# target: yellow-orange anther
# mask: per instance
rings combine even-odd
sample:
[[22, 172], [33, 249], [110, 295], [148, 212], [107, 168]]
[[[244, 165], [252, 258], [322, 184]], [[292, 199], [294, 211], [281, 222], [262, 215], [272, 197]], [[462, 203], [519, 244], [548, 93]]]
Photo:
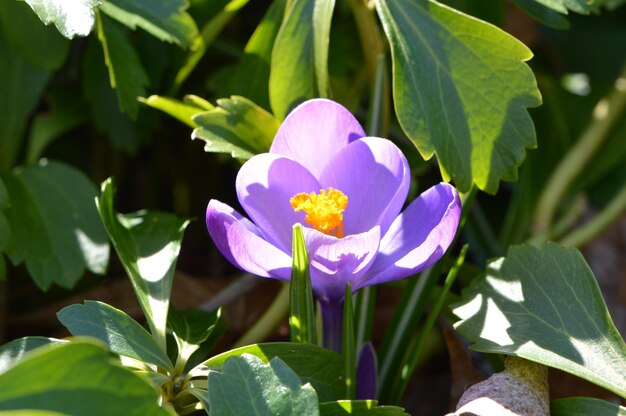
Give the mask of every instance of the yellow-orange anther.
[[305, 221], [320, 232], [340, 238], [344, 237], [343, 213], [348, 205], [348, 197], [339, 190], [329, 187], [328, 191], [324, 189], [320, 190], [319, 193], [311, 192], [310, 194], [302, 193], [295, 194], [290, 200], [291, 207], [297, 212], [302, 211], [306, 213]]

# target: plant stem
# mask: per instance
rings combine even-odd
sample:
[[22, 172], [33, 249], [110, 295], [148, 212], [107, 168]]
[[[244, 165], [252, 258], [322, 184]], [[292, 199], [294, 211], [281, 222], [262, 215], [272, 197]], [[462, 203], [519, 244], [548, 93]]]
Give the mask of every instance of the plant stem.
[[368, 0], [348, 0], [348, 3], [352, 10], [356, 23], [364, 55], [370, 81], [370, 85], [374, 84], [379, 57], [384, 54], [383, 42], [379, 26], [376, 20], [374, 10], [369, 4]]
[[322, 315], [323, 325], [323, 343], [324, 347], [333, 351], [341, 352], [343, 331], [342, 327], [343, 321], [343, 301], [325, 302], [320, 301], [320, 307]]
[[600, 234], [626, 211], [626, 186], [625, 184], [609, 204], [598, 214], [592, 219], [582, 226], [576, 229], [562, 238], [559, 243], [567, 246], [582, 247]]
[[233, 349], [265, 340], [288, 315], [290, 287], [288, 283], [284, 283], [270, 306], [256, 323], [233, 345]]
[[615, 88], [604, 98], [599, 101], [593, 112], [591, 122], [576, 143], [556, 167], [541, 195], [536, 209], [534, 228], [534, 236], [544, 241], [548, 238], [556, 211], [573, 182], [582, 171], [606, 139], [617, 121], [621, 120], [626, 108], [626, 65], [615, 82]]

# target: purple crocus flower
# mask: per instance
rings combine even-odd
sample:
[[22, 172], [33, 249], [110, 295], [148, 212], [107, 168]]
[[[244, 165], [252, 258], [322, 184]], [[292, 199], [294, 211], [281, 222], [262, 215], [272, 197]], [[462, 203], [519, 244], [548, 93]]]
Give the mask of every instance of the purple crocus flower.
[[349, 111], [339, 104], [327, 99], [314, 99], [303, 103], [290, 113], [279, 128], [269, 152], [252, 157], [241, 168], [235, 181], [238, 200], [252, 221], [248, 220], [229, 206], [212, 199], [207, 208], [206, 220], [209, 233], [220, 251], [231, 263], [255, 275], [289, 281], [291, 269], [292, 225], [301, 222], [310, 261], [310, 273], [314, 294], [321, 303], [326, 333], [341, 330], [341, 308], [346, 284], [350, 283], [353, 290], [372, 285], [407, 277], [432, 265], [442, 256], [452, 241], [458, 225], [461, 209], [459, 198], [454, 186], [442, 182], [425, 191], [401, 213], [410, 185], [410, 171], [406, 158], [396, 145], [386, 139], [367, 137], [362, 127]]

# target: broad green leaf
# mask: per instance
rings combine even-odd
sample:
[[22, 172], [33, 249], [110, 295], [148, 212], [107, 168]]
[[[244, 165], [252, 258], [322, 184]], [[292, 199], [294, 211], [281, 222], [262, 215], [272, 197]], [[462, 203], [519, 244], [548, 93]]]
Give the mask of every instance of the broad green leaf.
[[309, 261], [301, 225], [297, 224], [293, 226], [292, 251], [293, 263], [290, 284], [290, 310], [289, 314], [290, 334], [291, 342], [317, 344], [317, 334], [315, 309], [309, 267]]
[[536, 20], [549, 27], [557, 29], [568, 29], [570, 26], [569, 21], [563, 15], [543, 5], [536, 0], [512, 0], [512, 2]]
[[221, 316], [221, 308], [219, 308], [211, 313], [195, 310], [190, 310], [181, 312], [171, 309], [168, 314], [168, 326], [174, 334], [178, 348], [178, 358], [176, 364], [179, 370], [184, 371], [189, 360], [193, 353], [199, 349], [202, 343], [208, 339], [218, 324]]
[[581, 0], [534, 0], [534, 1], [560, 13], [564, 14], [568, 14], [568, 11], [571, 11], [582, 14], [588, 14], [594, 10], [594, 5], [595, 1]]
[[165, 97], [156, 95], [152, 95], [147, 98], [140, 98], [139, 101], [151, 107], [159, 110], [177, 119], [192, 128], [196, 128], [199, 126], [193, 120], [194, 116], [205, 111], [204, 109], [200, 109], [194, 105], [190, 105], [172, 98]]
[[71, 416], [66, 413], [55, 412], [51, 411], [41, 410], [25, 409], [27, 410], [20, 410], [0, 411], [0, 416]]
[[334, 402], [321, 403], [319, 408], [320, 416], [343, 416], [347, 415], [362, 416], [408, 416], [408, 413], [405, 413], [403, 408], [392, 406], [377, 406], [377, 401], [373, 400], [342, 400]]
[[376, 7], [391, 47], [393, 63], [393, 90], [395, 109], [402, 128], [426, 160], [436, 154], [444, 180], [455, 180], [455, 185], [463, 192], [469, 191], [473, 183], [486, 192], [496, 193], [501, 179], [510, 181], [517, 179], [517, 168], [525, 158], [525, 149], [536, 146], [535, 131], [526, 107], [534, 107], [542, 103], [533, 73], [524, 62], [533, 56], [526, 46], [498, 28], [433, 1], [423, 0], [376, 0]]
[[58, 69], [65, 61], [69, 52], [70, 42], [59, 34], [57, 30], [52, 27], [44, 26], [25, 2], [12, 0], [0, 2], [0, 30], [8, 45], [35, 67], [51, 71]]
[[200, 35], [195, 38], [193, 44], [190, 48], [190, 52], [185, 62], [179, 70], [175, 77], [172, 92], [178, 90], [193, 71], [204, 55], [208, 47], [218, 35], [224, 27], [235, 15], [240, 8], [247, 4], [249, 0], [231, 0], [214, 16], [205, 24], [201, 31]]
[[89, 118], [88, 112], [85, 111], [85, 102], [78, 97], [74, 92], [66, 89], [58, 90], [52, 95], [51, 102], [51, 110], [45, 113], [39, 114], [34, 118], [29, 136], [26, 158], [27, 163], [36, 163], [39, 159], [47, 146], [62, 135], [67, 132], [86, 122]]
[[105, 62], [108, 68], [111, 86], [117, 93], [120, 109], [134, 119], [136, 118], [139, 106], [138, 97], [145, 96], [145, 87], [149, 84], [149, 80], [137, 54], [133, 47], [115, 22], [106, 16], [98, 15], [98, 37], [103, 47]]
[[626, 408], [607, 401], [589, 397], [573, 397], [571, 398], [567, 398], [555, 400], [551, 402], [550, 413], [553, 416], [587, 416], [591, 415], [596, 416], [626, 416]]
[[17, 364], [24, 356], [28, 352], [42, 346], [53, 343], [64, 342], [64, 341], [52, 338], [35, 336], [31, 337], [26, 337], [14, 340], [5, 344], [0, 347], [0, 374], [5, 372], [9, 369]]
[[594, 276], [580, 253], [574, 249], [565, 248], [549, 242], [542, 251], [530, 246], [512, 246], [506, 257], [491, 261], [488, 265], [486, 274], [473, 282], [463, 294], [464, 302], [453, 307], [453, 311], [461, 320], [454, 325], [457, 331], [474, 343], [471, 348], [478, 351], [513, 355], [563, 370], [601, 386], [621, 396], [626, 398], [626, 345], [613, 324]]
[[270, 75], [270, 66], [273, 46], [284, 16], [287, 0], [275, 0], [271, 4], [266, 13], [247, 43], [244, 50], [244, 55], [237, 64], [229, 77], [229, 81], [220, 95], [237, 95], [246, 97], [266, 109], [270, 109], [270, 105], [268, 87]]
[[45, 25], [54, 23], [59, 32], [68, 39], [72, 39], [75, 35], [82, 36], [87, 36], [93, 28], [95, 17], [95, 9], [102, 4], [102, 0], [25, 0]]
[[0, 78], [0, 172], [8, 171], [17, 164], [16, 160], [23, 138], [24, 131], [27, 125], [27, 119], [35, 108], [51, 75], [48, 71], [33, 66], [22, 55], [11, 50], [8, 43], [0, 33]]
[[102, 274], [106, 271], [109, 257], [109, 245], [103, 228], [99, 220], [93, 201], [96, 195], [96, 190], [87, 177], [81, 172], [59, 162], [43, 160], [37, 165], [26, 166], [4, 176], [3, 179], [9, 192], [11, 207], [5, 211], [11, 230], [17, 255], [25, 261], [26, 267], [36, 284], [43, 289], [47, 289], [54, 283], [66, 288], [72, 288], [84, 272], [86, 268], [95, 273]]
[[165, 416], [170, 414], [157, 405], [157, 393], [149, 384], [137, 375], [113, 363], [108, 352], [98, 345], [86, 341], [57, 343], [42, 347], [26, 355], [22, 360], [0, 376], [0, 410], [13, 410], [24, 409], [47, 410], [71, 414], [77, 416], [102, 416], [109, 415], [142, 416], [146, 415]]
[[269, 84], [269, 96], [272, 109], [277, 118], [282, 119], [296, 106], [306, 100], [318, 96], [329, 97], [327, 58], [330, 29], [330, 22], [334, 5], [334, 0], [300, 0], [291, 2], [275, 41], [271, 61], [271, 70]]
[[343, 361], [340, 355], [332, 351], [310, 344], [278, 343], [266, 343], [246, 346], [222, 353], [204, 362], [207, 367], [212, 370], [220, 369], [228, 358], [232, 356], [240, 356], [245, 353], [254, 355], [267, 363], [274, 357], [278, 357], [286, 363], [300, 378], [305, 383], [310, 383], [314, 388], [321, 402], [337, 400], [342, 397], [345, 391], [345, 385], [343, 381]]
[[113, 205], [115, 189], [111, 178], [102, 183], [101, 193], [96, 202], [103, 223], [121, 261], [130, 279], [140, 304], [150, 327], [160, 346], [164, 351], [167, 316], [174, 272], [184, 231], [189, 222], [172, 214], [147, 212], [143, 211], [125, 215], [116, 213]]
[[178, 44], [184, 48], [190, 47], [198, 32], [197, 27], [193, 19], [185, 10], [187, 6], [187, 0], [156, 1], [152, 0], [105, 0], [99, 10], [132, 29], [140, 27], [161, 40]]
[[166, 354], [144, 328], [126, 313], [105, 303], [94, 301], [85, 301], [84, 305], [78, 304], [67, 306], [57, 313], [57, 318], [69, 331], [73, 336], [88, 336], [96, 338], [103, 342], [111, 352], [136, 359], [145, 363], [155, 364], [164, 369], [172, 370], [173, 366]]
[[279, 126], [279, 122], [269, 113], [244, 97], [234, 96], [228, 99], [221, 99], [217, 100], [218, 106], [214, 109], [194, 116], [192, 120], [200, 126], [192, 132], [192, 139], [198, 138], [206, 141], [205, 151], [210, 152], [229, 153], [235, 158], [247, 159], [256, 154], [268, 151]]
[[229, 416], [249, 415], [254, 416], [269, 416], [273, 415], [296, 416], [304, 415], [313, 416], [319, 415], [317, 394], [310, 384], [303, 385], [297, 375], [279, 358], [275, 357], [267, 364], [253, 355], [245, 354], [240, 357], [232, 356], [225, 363], [220, 372], [210, 371], [208, 377], [208, 395], [209, 411], [210, 415]]

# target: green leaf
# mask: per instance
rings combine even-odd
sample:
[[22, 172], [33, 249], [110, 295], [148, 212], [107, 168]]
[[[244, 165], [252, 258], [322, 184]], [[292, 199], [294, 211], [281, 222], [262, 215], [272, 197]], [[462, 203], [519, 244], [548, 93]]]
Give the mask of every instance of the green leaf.
[[546, 7], [535, 0], [510, 0], [516, 5], [534, 19], [547, 26], [556, 29], [568, 29], [570, 26], [569, 21], [562, 15]]
[[27, 119], [36, 106], [51, 75], [48, 71], [35, 67], [25, 58], [11, 49], [3, 36], [0, 36], [0, 62], [4, 63], [0, 67], [0, 172], [8, 171], [16, 165], [16, 159], [22, 142], [24, 131], [27, 125]]
[[42, 160], [38, 165], [23, 167], [3, 177], [11, 200], [11, 207], [5, 211], [12, 233], [17, 255], [24, 260], [31, 277], [40, 288], [47, 289], [54, 283], [66, 288], [72, 288], [84, 272], [86, 268], [95, 273], [102, 274], [106, 271], [109, 257], [109, 247], [105, 232], [98, 218], [93, 201], [96, 195], [95, 188], [83, 173], [59, 162]]
[[10, 206], [10, 202], [8, 192], [1, 178], [0, 179], [0, 209], [8, 208]]
[[78, 97], [74, 92], [66, 89], [61, 89], [54, 92], [51, 98], [51, 109], [48, 113], [39, 114], [34, 118], [29, 136], [26, 159], [27, 163], [36, 163], [48, 145], [65, 133], [88, 121], [89, 117], [88, 112], [85, 112], [85, 102]]
[[108, 68], [111, 87], [116, 90], [120, 109], [134, 119], [136, 118], [139, 106], [138, 98], [147, 94], [145, 88], [149, 83], [148, 77], [135, 50], [115, 22], [105, 16], [98, 15], [98, 36], [104, 51], [105, 62]]
[[158, 406], [156, 391], [139, 376], [113, 363], [108, 352], [98, 345], [85, 341], [80, 342], [67, 342], [48, 345], [31, 352], [18, 363], [0, 376], [0, 410], [34, 409], [61, 412], [79, 416], [101, 416], [119, 414], [128, 416], [141, 415], [168, 416], [168, 412]]
[[7, 43], [14, 52], [22, 56], [34, 67], [51, 71], [58, 69], [65, 61], [69, 52], [70, 42], [59, 34], [57, 30], [43, 25], [25, 2], [19, 1], [2, 1], [0, 5], [0, 29]]
[[291, 2], [275, 42], [272, 54], [269, 90], [269, 96], [272, 109], [277, 118], [282, 119], [296, 106], [305, 100], [319, 96], [325, 97], [329, 96], [327, 59], [330, 30], [330, 22], [334, 5], [334, 0], [302, 0]]
[[17, 364], [23, 358], [26, 353], [39, 347], [53, 343], [62, 342], [66, 342], [58, 339], [35, 336], [30, 337], [26, 337], [14, 340], [5, 344], [0, 347], [0, 374], [5, 372], [9, 369]]
[[203, 363], [210, 369], [215, 370], [222, 368], [226, 359], [232, 356], [240, 356], [245, 353], [254, 355], [267, 363], [274, 357], [278, 357], [286, 363], [300, 378], [303, 382], [312, 384], [321, 402], [337, 400], [345, 394], [345, 385], [343, 381], [343, 361], [340, 355], [332, 351], [310, 344], [278, 343], [264, 343], [251, 345], [231, 350], [213, 357]]
[[309, 267], [309, 260], [301, 225], [297, 224], [293, 226], [292, 251], [293, 263], [290, 284], [290, 310], [289, 314], [290, 334], [291, 342], [317, 344], [317, 334], [315, 309]]
[[271, 4], [263, 18], [250, 38], [244, 49], [244, 55], [232, 71], [224, 91], [220, 90], [221, 96], [232, 95], [244, 96], [266, 109], [270, 109], [268, 85], [270, 76], [270, 66], [273, 46], [284, 16], [286, 4], [286, 0], [275, 0]]
[[152, 337], [143, 327], [127, 314], [105, 303], [94, 301], [85, 301], [84, 305], [78, 304], [67, 306], [57, 313], [57, 318], [69, 331], [73, 336], [88, 336], [96, 338], [103, 342], [111, 352], [136, 359], [143, 362], [157, 365], [164, 369], [172, 370], [173, 366], [166, 354], [159, 346]]
[[346, 388], [345, 398], [352, 400], [356, 397], [356, 365], [357, 357], [355, 341], [354, 321], [352, 299], [352, 294], [351, 285], [348, 283], [345, 290], [345, 295], [343, 309], [342, 336], [342, 344], [341, 351], [344, 361], [344, 380]]
[[577, 13], [584, 14], [588, 14], [594, 10], [594, 1], [582, 0], [535, 0], [536, 2], [545, 6], [560, 13], [564, 14], [568, 14], [568, 11], [573, 11]]
[[541, 99], [533, 73], [524, 62], [533, 56], [526, 46], [498, 28], [433, 1], [421, 0], [376, 0], [376, 7], [391, 46], [393, 63], [393, 95], [397, 115], [403, 130], [416, 146], [423, 157], [428, 160], [436, 153], [444, 180], [453, 179], [461, 192], [468, 192], [474, 183], [482, 190], [495, 194], [501, 179], [510, 181], [517, 179], [517, 168], [525, 158], [525, 149], [536, 146], [534, 126], [526, 108], [540, 105]]
[[607, 401], [588, 397], [573, 397], [571, 398], [567, 398], [555, 400], [551, 402], [550, 413], [553, 416], [587, 416], [591, 415], [596, 416], [626, 416], [626, 408]]
[[102, 0], [77, 0], [70, 2], [66, 0], [25, 0], [30, 6], [44, 24], [54, 23], [59, 32], [68, 39], [72, 39], [75, 35], [82, 36], [87, 36], [93, 28], [95, 17], [95, 10], [102, 2]]
[[221, 99], [217, 100], [218, 106], [214, 109], [194, 116], [192, 120], [200, 126], [192, 132], [192, 139], [198, 138], [206, 141], [205, 151], [210, 152], [230, 153], [235, 158], [247, 159], [258, 153], [268, 152], [280, 123], [269, 113], [244, 97], [234, 96], [228, 99]]
[[140, 27], [161, 40], [178, 44], [184, 48], [190, 47], [194, 39], [198, 34], [197, 26], [191, 16], [185, 10], [188, 3], [184, 0], [155, 1], [151, 0], [105, 0], [99, 10], [132, 29]]
[[139, 101], [151, 107], [159, 110], [177, 119], [192, 128], [196, 128], [198, 127], [197, 123], [192, 120], [194, 116], [205, 111], [193, 105], [190, 105], [172, 98], [155, 95], [152, 95], [147, 98], [140, 98]]
[[321, 403], [319, 407], [320, 412], [320, 416], [343, 416], [347, 415], [364, 416], [409, 416], [402, 408], [394, 406], [377, 406], [377, 401], [373, 400], [343, 400], [334, 402]]
[[97, 206], [106, 230], [129, 277], [152, 332], [162, 350], [165, 350], [165, 339], [167, 316], [174, 272], [184, 231], [189, 222], [172, 214], [147, 212], [143, 211], [124, 215], [116, 213], [113, 206], [115, 188], [111, 178], [102, 183], [101, 194], [97, 199]]
[[464, 336], [474, 343], [471, 348], [478, 351], [514, 355], [568, 372], [605, 388], [626, 398], [626, 345], [613, 324], [594, 276], [580, 253], [574, 249], [565, 248], [549, 242], [542, 251], [530, 246], [512, 246], [506, 257], [491, 261], [488, 265], [486, 275], [476, 280], [463, 294], [464, 302], [453, 307], [453, 311], [461, 319], [454, 327]]
[[232, 356], [225, 362], [221, 372], [211, 371], [208, 376], [208, 394], [209, 410], [211, 415], [229, 416], [252, 415], [264, 416], [277, 415], [292, 416], [308, 415], [312, 416], [319, 415], [317, 394], [310, 384], [303, 385], [300, 379], [283, 361], [276, 357], [267, 364], [253, 355], [245, 354], [240, 357]]
[[192, 354], [198, 350], [203, 342], [209, 338], [219, 322], [222, 313], [221, 308], [219, 308], [211, 313], [195, 310], [191, 310], [179, 312], [171, 308], [168, 314], [168, 326], [174, 333], [178, 348], [178, 352], [177, 367], [182, 367], [183, 372]]

